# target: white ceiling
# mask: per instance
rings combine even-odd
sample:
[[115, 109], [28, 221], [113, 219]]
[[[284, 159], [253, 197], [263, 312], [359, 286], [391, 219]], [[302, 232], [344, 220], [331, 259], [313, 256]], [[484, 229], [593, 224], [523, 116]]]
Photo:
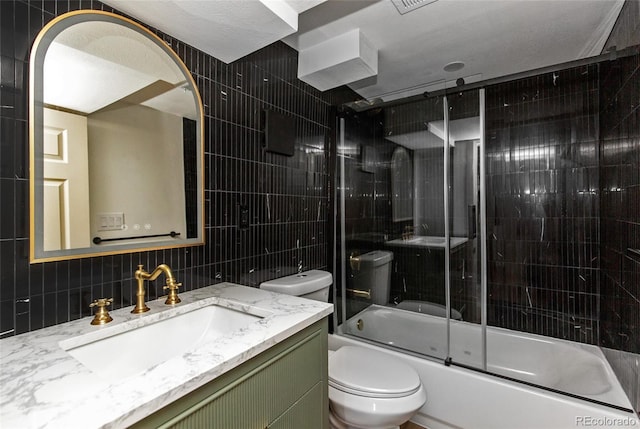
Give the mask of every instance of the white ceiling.
[[[444, 82], [449, 80], [451, 87], [460, 76], [470, 83], [600, 54], [624, 0], [439, 0], [401, 15], [390, 0], [349, 1], [339, 0], [328, 1], [302, 14], [299, 19], [298, 32], [285, 38], [285, 42], [300, 51], [354, 28], [359, 28], [362, 33], [378, 50], [378, 73], [376, 77], [348, 85], [366, 99], [381, 98], [386, 101], [444, 87]], [[456, 72], [444, 72], [443, 67], [453, 61], [463, 61], [466, 67]]]
[[[443, 147], [445, 132], [444, 125], [444, 121], [430, 121], [426, 130], [397, 134], [388, 134], [384, 138], [412, 150]], [[476, 140], [480, 138], [480, 118], [476, 116], [449, 121], [449, 144], [454, 147], [456, 142], [463, 141]]]
[[225, 62], [229, 63], [295, 32], [298, 27], [298, 14], [326, 0], [147, 0], [105, 0], [106, 3], [200, 49]]
[[[152, 40], [126, 27], [107, 22], [82, 22], [71, 26], [60, 32], [50, 44], [44, 57], [43, 74], [43, 100], [45, 104], [87, 114], [91, 114], [137, 94], [139, 104], [182, 117], [196, 119], [197, 112], [192, 93], [186, 90], [189, 86], [182, 71], [171, 58]], [[140, 99], [142, 90], [145, 96]]]
[[[238, 46], [238, 53], [227, 58], [247, 54], [244, 41], [251, 41], [254, 50], [273, 42], [273, 34], [256, 35], [261, 26], [260, 19], [254, 12], [243, 18], [241, 11], [254, 2], [273, 8], [275, 3], [287, 3], [297, 14], [297, 31], [281, 40], [300, 51], [305, 50], [357, 28], [378, 53], [377, 75], [348, 85], [364, 98], [389, 100], [455, 85], [455, 80], [461, 77], [468, 83], [502, 76], [600, 54], [624, 0], [438, 0], [401, 15], [390, 0], [155, 0], [140, 1], [104, 0], [109, 4], [134, 16], [217, 57], [217, 45], [227, 44]], [[466, 66], [457, 72], [445, 72], [442, 67], [453, 61], [462, 61]], [[264, 24], [268, 24], [272, 18], [265, 18]]]

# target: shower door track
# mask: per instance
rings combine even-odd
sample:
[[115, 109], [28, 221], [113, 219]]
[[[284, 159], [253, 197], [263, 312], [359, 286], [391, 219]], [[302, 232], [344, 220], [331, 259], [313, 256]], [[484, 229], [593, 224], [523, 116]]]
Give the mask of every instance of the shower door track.
[[[595, 56], [571, 61], [539, 68], [483, 80], [450, 88], [447, 88], [425, 93], [392, 100], [385, 102], [377, 102], [373, 103], [368, 107], [384, 108], [417, 101], [429, 97], [434, 97], [445, 96], [449, 94], [482, 88], [493, 85], [510, 82], [515, 80], [532, 77], [542, 74], [562, 71], [571, 68], [590, 65], [632, 56], [640, 53], [640, 46], [633, 46], [616, 51], [613, 51]], [[423, 86], [431, 85], [434, 83], [428, 83]]]

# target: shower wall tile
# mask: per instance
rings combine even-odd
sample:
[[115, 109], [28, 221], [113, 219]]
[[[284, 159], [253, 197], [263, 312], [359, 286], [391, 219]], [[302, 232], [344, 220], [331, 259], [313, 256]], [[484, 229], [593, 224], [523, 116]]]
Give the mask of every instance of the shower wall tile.
[[[640, 328], [640, 256], [637, 252], [640, 248], [640, 54], [637, 50], [635, 55], [601, 64], [601, 77], [602, 81], [600, 122], [601, 126], [600, 159], [602, 174], [601, 191], [602, 259], [601, 272], [602, 286], [600, 345], [607, 348], [620, 350], [636, 354], [640, 353], [640, 338], [636, 335]], [[622, 367], [611, 362], [619, 376]], [[619, 364], [629, 360], [615, 360]]]
[[535, 76], [488, 87], [486, 91], [486, 130], [488, 269], [489, 298], [488, 305], [489, 323], [497, 326], [593, 344], [598, 342], [600, 279], [599, 224], [601, 172], [598, 167], [598, 120], [599, 100], [597, 64]]
[[[78, 8], [114, 11], [98, 1], [32, 1], [9, 0], [0, 2], [0, 336], [13, 335], [90, 315], [89, 303], [94, 299], [113, 296], [115, 308], [131, 305], [135, 296], [133, 274], [137, 263], [152, 267], [165, 261], [188, 291], [224, 280], [258, 287], [259, 282], [304, 269], [327, 268], [327, 227], [330, 109], [332, 100], [347, 100], [352, 93], [344, 89], [322, 93], [297, 79], [297, 52], [283, 43], [276, 43], [228, 65], [158, 30], [152, 29], [182, 58], [196, 81], [204, 104], [205, 184], [205, 246], [137, 253], [49, 263], [29, 264], [28, 155], [28, 77], [30, 49], [35, 37], [44, 25], [56, 16]], [[297, 137], [294, 156], [290, 157], [264, 152], [262, 146], [262, 109], [272, 109], [292, 116], [296, 119]], [[250, 227], [244, 231], [237, 228], [239, 204], [249, 207]], [[162, 294], [161, 285], [149, 285], [149, 299]]]
[[[341, 187], [340, 182], [344, 179], [344, 203], [345, 226], [344, 235], [346, 242], [345, 255], [340, 254], [336, 256], [348, 261], [350, 255], [360, 255], [376, 249], [382, 249], [386, 240], [390, 235], [389, 226], [391, 214], [390, 209], [390, 153], [396, 145], [382, 138], [384, 120], [380, 112], [342, 112], [341, 116], [345, 119], [345, 139], [347, 143], [343, 149], [344, 154], [338, 162], [344, 162], [344, 177], [336, 176], [337, 188]], [[368, 301], [348, 294], [345, 310], [348, 318], [368, 305]], [[347, 263], [346, 284], [348, 289], [355, 289], [354, 279], [359, 273], [352, 271]], [[334, 284], [339, 285], [343, 283], [339, 273]], [[341, 209], [339, 202], [337, 209]]]

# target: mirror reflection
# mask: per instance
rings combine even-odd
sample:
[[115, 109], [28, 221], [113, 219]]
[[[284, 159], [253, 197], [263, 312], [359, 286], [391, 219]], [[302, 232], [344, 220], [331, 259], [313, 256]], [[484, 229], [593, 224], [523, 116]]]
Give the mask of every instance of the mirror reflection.
[[198, 244], [202, 242], [202, 112], [200, 99], [191, 75], [176, 55], [158, 38], [133, 22], [108, 13], [76, 12], [62, 16], [45, 28], [36, 41], [32, 56], [32, 96], [31, 100], [32, 130], [32, 261], [60, 259], [98, 254], [126, 252]]
[[410, 155], [401, 145], [394, 150], [391, 160], [391, 177], [392, 199], [392, 218], [394, 222], [410, 220], [413, 218], [413, 170]]

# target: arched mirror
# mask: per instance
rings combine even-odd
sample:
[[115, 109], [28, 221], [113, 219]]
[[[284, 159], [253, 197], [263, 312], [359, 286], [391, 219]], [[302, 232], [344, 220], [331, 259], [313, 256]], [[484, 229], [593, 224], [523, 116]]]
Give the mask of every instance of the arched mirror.
[[32, 50], [30, 67], [30, 142], [31, 262], [38, 262], [204, 244], [203, 203], [203, 119], [202, 102], [190, 72], [178, 57], [162, 40], [140, 25], [117, 15], [95, 11], [78, 11], [63, 15], [50, 22], [39, 34]]

